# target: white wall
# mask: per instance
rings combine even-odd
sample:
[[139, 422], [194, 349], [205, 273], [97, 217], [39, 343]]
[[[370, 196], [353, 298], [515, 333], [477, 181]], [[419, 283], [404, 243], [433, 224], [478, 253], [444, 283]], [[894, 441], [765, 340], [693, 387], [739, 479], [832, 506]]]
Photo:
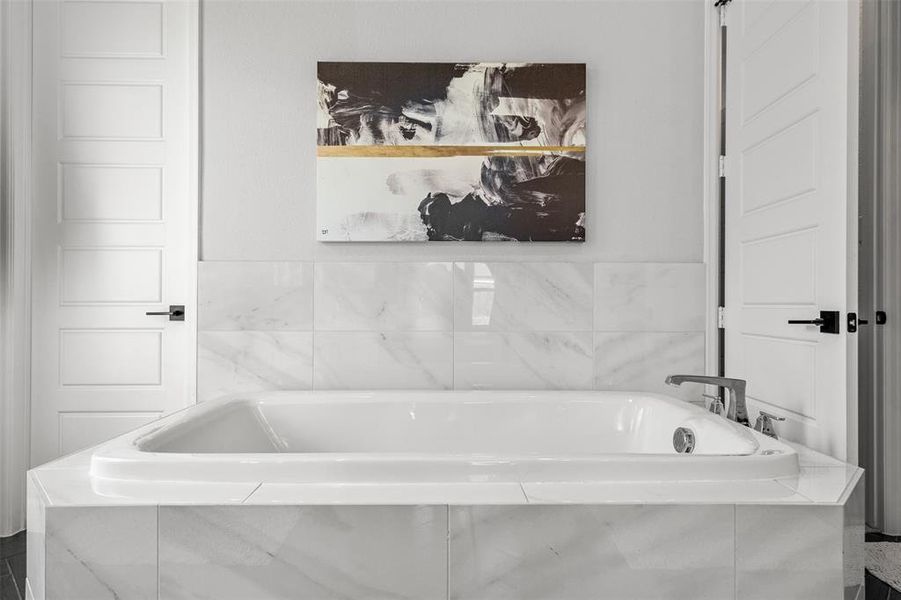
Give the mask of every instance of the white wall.
[[[215, 0], [203, 5], [203, 260], [269, 260], [420, 259], [498, 258], [524, 260], [546, 257], [585, 261], [701, 261], [704, 235], [702, 213], [704, 6], [702, 1], [544, 2], [332, 2], [230, 2]], [[400, 245], [324, 244], [315, 242], [315, 76], [317, 60], [442, 61], [494, 60], [587, 62], [588, 89], [588, 241], [583, 244], [464, 244]]]
[[[704, 2], [699, 1], [547, 2], [511, 1], [329, 2], [230, 2], [215, 0], [203, 4], [203, 158], [200, 377], [201, 398], [228, 390], [280, 387], [391, 387], [405, 382], [414, 387], [520, 387], [529, 382], [544, 387], [657, 387], [665, 371], [679, 367], [703, 370], [704, 330], [703, 204]], [[583, 243], [532, 243], [328, 244], [315, 242], [315, 69], [317, 60], [438, 61], [563, 61], [588, 63], [587, 241]], [[487, 268], [498, 289], [495, 317], [550, 306], [531, 319], [496, 318], [488, 327], [460, 322], [472, 305], [471, 273]], [[351, 365], [356, 377], [321, 372], [329, 362], [346, 359], [328, 348], [368, 347], [367, 355], [386, 373], [401, 362], [408, 368], [387, 379], [366, 375], [363, 364]], [[517, 355], [505, 376], [482, 379], [472, 371], [477, 353]], [[378, 270], [365, 266], [329, 267], [325, 262], [410, 262]], [[389, 313], [414, 312], [418, 318], [377, 318], [365, 304], [380, 303]], [[578, 367], [569, 373], [547, 362], [564, 354], [567, 347]], [[347, 306], [324, 320], [320, 303], [346, 301]], [[478, 268], [476, 261], [529, 262], [523, 270], [497, 264]], [[562, 324], [547, 313], [577, 315]], [[568, 298], [556, 294], [559, 284], [575, 292]], [[384, 279], [361, 283], [361, 277], [376, 272]], [[436, 285], [447, 293], [429, 295]]]

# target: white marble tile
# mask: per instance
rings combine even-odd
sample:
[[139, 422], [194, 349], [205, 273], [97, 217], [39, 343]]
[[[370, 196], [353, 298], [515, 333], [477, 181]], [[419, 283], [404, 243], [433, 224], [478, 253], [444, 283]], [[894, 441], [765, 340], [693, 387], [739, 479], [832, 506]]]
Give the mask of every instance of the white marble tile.
[[842, 506], [756, 506], [748, 505], [735, 507], [735, 535], [736, 599], [741, 600], [771, 600], [775, 599], [808, 600], [842, 600], [844, 596], [842, 545], [843, 525]]
[[258, 483], [232, 483], [105, 480], [91, 480], [87, 466], [68, 469], [55, 468], [51, 469], [38, 468], [34, 473], [46, 493], [49, 502], [53, 507], [74, 506], [150, 505], [161, 504], [222, 504], [241, 503], [257, 488]]
[[89, 467], [93, 451], [93, 447], [74, 452], [45, 463], [35, 468], [43, 471], [53, 469], [68, 469], [84, 467]]
[[45, 600], [45, 578], [46, 520], [46, 499], [40, 485], [35, 480], [33, 472], [28, 472], [27, 477], [26, 522], [26, 545], [27, 549], [26, 562], [26, 578], [35, 599]]
[[667, 386], [664, 382], [667, 375], [679, 373], [700, 374], [704, 373], [704, 358], [705, 342], [703, 333], [658, 333], [638, 332], [606, 333], [596, 332], [594, 336], [595, 342], [595, 390], [628, 390], [657, 392], [686, 399], [698, 399], [704, 387], [696, 384], [684, 384], [678, 387]]
[[46, 514], [46, 600], [85, 598], [96, 600], [112, 599], [157, 600], [157, 508], [152, 506], [141, 507], [48, 508]]
[[310, 389], [312, 381], [312, 348], [313, 334], [309, 332], [236, 331], [232, 332], [199, 332], [198, 337], [198, 399], [202, 401], [237, 392]]
[[291, 484], [265, 483], [246, 500], [245, 504], [379, 505], [395, 506], [404, 505], [492, 505], [527, 504], [526, 498], [519, 483], [497, 482], [478, 483], [443, 483], [349, 484]]
[[316, 332], [314, 348], [315, 357], [313, 383], [314, 389], [451, 389], [453, 382], [453, 335], [447, 332]]
[[523, 488], [530, 504], [669, 504], [692, 505], [729, 504], [786, 504], [809, 503], [807, 498], [773, 480], [749, 480], [745, 481], [650, 482], [559, 482], [523, 483]]
[[847, 466], [844, 462], [800, 444], [785, 440], [780, 440], [792, 447], [797, 452], [800, 466], [805, 467], [834, 467], [843, 468]]
[[225, 600], [314, 598], [320, 600], [363, 598], [427, 600], [446, 597], [446, 507], [409, 506], [405, 507], [364, 506], [340, 507], [241, 506], [235, 507], [160, 507], [159, 554], [160, 599], [164, 600], [195, 599]]
[[589, 263], [555, 262], [538, 263], [482, 262], [455, 262], [454, 299], [455, 329], [459, 331], [493, 330], [500, 331], [567, 331], [590, 330], [592, 326], [593, 294], [593, 265]]
[[198, 264], [198, 292], [199, 330], [262, 330], [303, 331], [312, 329], [313, 303], [312, 264], [297, 262], [211, 262], [205, 261]]
[[595, 269], [594, 329], [600, 331], [705, 331], [706, 289], [706, 266], [701, 263], [597, 263]]
[[843, 565], [845, 598], [854, 599], [864, 586], [864, 572], [866, 560], [865, 537], [866, 530], [865, 519], [865, 489], [864, 480], [861, 476], [856, 483], [843, 508]]
[[454, 341], [454, 388], [459, 389], [591, 389], [593, 371], [592, 332], [561, 332], [557, 333], [535, 332], [503, 333], [487, 332], [457, 332]]
[[729, 506], [581, 506], [451, 507], [449, 515], [449, 599], [584, 599], [615, 598], [719, 600], [733, 597], [733, 507]]
[[779, 483], [807, 498], [814, 503], [823, 504], [835, 504], [843, 502], [849, 490], [849, 485], [855, 482], [861, 471], [857, 466], [845, 465], [841, 467], [812, 467], [802, 466], [797, 476], [778, 479]]
[[453, 328], [452, 298], [453, 279], [451, 263], [431, 263], [391, 262], [387, 263], [316, 263], [315, 268], [315, 329], [319, 331], [449, 331]]

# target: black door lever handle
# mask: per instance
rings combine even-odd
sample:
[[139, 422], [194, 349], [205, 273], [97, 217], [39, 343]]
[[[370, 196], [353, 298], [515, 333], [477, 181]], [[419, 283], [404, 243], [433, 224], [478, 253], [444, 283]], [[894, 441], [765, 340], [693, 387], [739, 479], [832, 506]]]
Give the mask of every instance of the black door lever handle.
[[815, 319], [800, 320], [796, 319], [788, 320], [788, 324], [812, 325], [819, 326], [821, 333], [839, 334], [839, 311], [820, 311], [820, 317]]
[[152, 316], [168, 316], [170, 321], [185, 321], [185, 305], [170, 305], [168, 311], [151, 311], [145, 312], [145, 315]]

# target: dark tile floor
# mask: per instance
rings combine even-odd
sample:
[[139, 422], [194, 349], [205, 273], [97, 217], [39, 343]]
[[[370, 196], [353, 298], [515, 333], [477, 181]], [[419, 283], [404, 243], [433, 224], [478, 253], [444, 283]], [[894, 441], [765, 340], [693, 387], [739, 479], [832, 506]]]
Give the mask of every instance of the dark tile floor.
[[895, 589], [874, 576], [868, 571], [865, 572], [865, 582], [866, 600], [901, 600], [901, 591]]
[[24, 530], [18, 534], [0, 539], [0, 600], [23, 600], [25, 593], [26, 536]]
[[[0, 600], [23, 600], [25, 593], [26, 538], [24, 531], [13, 536], [0, 539]], [[893, 588], [867, 571], [865, 577], [866, 596], [867, 600], [901, 600], [901, 591]], [[878, 533], [866, 533], [866, 542], [901, 542], [901, 537], [886, 536]]]
[[[877, 578], [867, 571], [865, 580], [866, 596], [866, 600], [901, 600], [901, 591], [894, 588]], [[901, 536], [891, 536], [874, 532], [866, 532], [866, 542], [888, 542], [901, 543]]]

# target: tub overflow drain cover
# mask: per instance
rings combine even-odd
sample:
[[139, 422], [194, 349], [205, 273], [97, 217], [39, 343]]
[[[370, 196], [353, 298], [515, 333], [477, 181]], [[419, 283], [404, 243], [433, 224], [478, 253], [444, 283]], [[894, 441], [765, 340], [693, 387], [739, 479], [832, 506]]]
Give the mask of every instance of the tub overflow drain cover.
[[673, 437], [673, 444], [674, 448], [677, 453], [692, 453], [695, 447], [695, 434], [691, 429], [683, 427], [677, 427], [674, 432]]

